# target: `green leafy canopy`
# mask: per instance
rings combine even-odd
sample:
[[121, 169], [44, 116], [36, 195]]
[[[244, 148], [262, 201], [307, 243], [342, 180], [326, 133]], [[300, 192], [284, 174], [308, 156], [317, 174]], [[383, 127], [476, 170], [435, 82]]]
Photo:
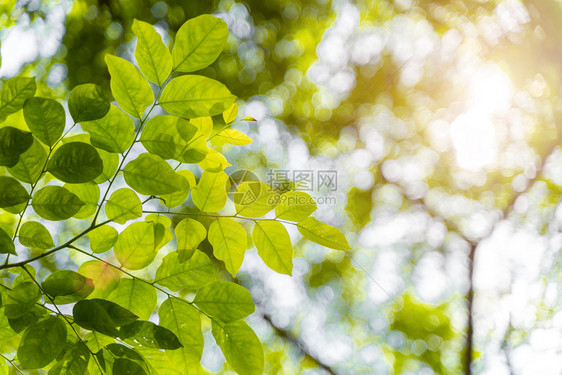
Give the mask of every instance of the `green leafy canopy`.
[[[253, 142], [246, 134], [231, 127], [238, 120], [236, 98], [223, 83], [201, 74], [218, 58], [228, 37], [228, 29], [223, 20], [207, 14], [186, 21], [179, 29], [171, 51], [153, 26], [138, 20], [133, 21], [136, 66], [124, 58], [108, 54], [105, 59], [111, 79], [111, 95], [95, 83], [76, 86], [68, 93], [67, 105], [53, 98], [56, 94], [42, 87], [38, 97], [35, 79], [17, 76], [4, 81], [1, 91], [0, 120], [10, 117], [9, 125], [0, 123], [0, 253], [4, 255], [2, 282], [0, 315], [8, 323], [0, 326], [0, 336], [11, 338], [1, 345], [6, 358], [14, 358], [11, 364], [25, 370], [44, 369], [50, 374], [156, 374], [156, 368], [179, 374], [190, 373], [201, 362], [205, 331], [213, 335], [231, 368], [241, 375], [261, 374], [264, 370], [264, 353], [257, 336], [243, 320], [256, 310], [249, 290], [234, 282], [248, 248], [254, 245], [265, 264], [277, 273], [293, 274], [293, 244], [286, 227], [293, 224], [305, 238], [336, 250], [350, 249], [342, 232], [309, 216], [317, 209], [307, 194], [292, 192], [283, 197], [303, 204], [290, 205], [261, 183], [256, 201], [228, 200], [229, 178], [224, 169], [231, 165], [216, 144], [236, 147]], [[236, 191], [237, 197], [253, 192], [251, 184], [242, 184]], [[225, 209], [236, 211], [236, 215], [223, 214]], [[255, 121], [249, 117], [238, 121]]]

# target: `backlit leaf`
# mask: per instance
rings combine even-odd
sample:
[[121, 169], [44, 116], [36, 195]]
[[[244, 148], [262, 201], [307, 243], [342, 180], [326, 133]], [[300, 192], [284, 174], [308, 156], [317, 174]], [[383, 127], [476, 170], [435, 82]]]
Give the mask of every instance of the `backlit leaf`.
[[17, 357], [23, 369], [38, 369], [44, 367], [54, 360], [63, 349], [65, 345], [67, 333], [66, 325], [59, 316], [50, 316], [46, 319], [38, 322], [28, 327], [23, 336], [17, 351]]
[[68, 349], [61, 360], [57, 362], [55, 366], [48, 372], [48, 375], [79, 375], [86, 374], [88, 365], [90, 358], [90, 352], [87, 346], [83, 342], [79, 341]]
[[94, 147], [84, 142], [73, 142], [66, 143], [57, 149], [47, 164], [47, 171], [62, 181], [69, 183], [85, 183], [93, 180], [101, 174], [103, 170], [103, 163], [98, 153]]
[[209, 15], [202, 15], [191, 19], [184, 23], [180, 28], [177, 33], [174, 47], [172, 52], [174, 67], [177, 71], [188, 72], [199, 70], [206, 67], [215, 61], [221, 52], [228, 36], [228, 28], [223, 20]]
[[210, 284], [200, 289], [194, 298], [193, 302], [206, 313], [213, 318], [218, 319], [224, 322], [229, 322], [241, 319], [253, 313], [255, 309], [251, 294], [248, 290], [241, 286], [231, 282], [219, 281]]
[[235, 121], [236, 118], [238, 113], [238, 105], [235, 103], [225, 111], [222, 114], [224, 121], [227, 125], [230, 124]]
[[231, 165], [222, 154], [215, 150], [209, 149], [206, 155], [205, 154], [205, 159], [199, 162], [199, 166], [204, 170], [210, 172], [219, 172]]
[[8, 168], [8, 172], [14, 177], [21, 181], [32, 184], [36, 182], [40, 176], [47, 159], [47, 154], [40, 142], [34, 139], [30, 148], [20, 155], [17, 163], [14, 167]]
[[279, 195], [279, 203], [275, 208], [276, 217], [280, 219], [298, 222], [303, 220], [310, 216], [317, 209], [317, 205], [310, 195], [304, 192], [294, 191], [289, 191]]
[[17, 285], [10, 291], [7, 294], [4, 314], [11, 319], [17, 318], [23, 315], [34, 306], [37, 301], [41, 298], [41, 291], [35, 283], [30, 281], [26, 281]]
[[61, 220], [65, 220], [76, 214], [84, 204], [77, 196], [66, 189], [58, 186], [46, 186], [35, 193], [32, 202], [32, 207], [39, 216], [45, 219], [54, 221]]
[[126, 278], [121, 280], [118, 287], [109, 295], [108, 300], [116, 303], [132, 312], [140, 318], [145, 320], [149, 318], [156, 307], [157, 300], [156, 291], [152, 286], [135, 279]]
[[225, 264], [226, 268], [230, 274], [234, 277], [242, 264], [247, 245], [247, 234], [243, 227], [237, 222], [231, 219], [219, 218], [211, 224], [209, 228], [208, 239], [213, 247], [213, 253], [217, 259], [222, 260]]
[[165, 207], [172, 208], [179, 206], [185, 202], [189, 194], [191, 186], [196, 186], [195, 183], [191, 185], [189, 181], [195, 181], [195, 178], [192, 172], [188, 170], [181, 170], [175, 173], [185, 179], [185, 182], [182, 181], [182, 188], [175, 192], [169, 194], [165, 194], [160, 196], [163, 201], [161, 202]]
[[17, 255], [16, 253], [15, 246], [13, 242], [11, 237], [1, 228], [0, 229], [0, 253], [5, 254], [10, 254]]
[[4, 208], [17, 205], [28, 201], [30, 197], [26, 189], [18, 181], [13, 178], [5, 176], [0, 176], [0, 208]]
[[111, 153], [101, 149], [97, 149], [99, 155], [102, 160], [103, 167], [102, 173], [98, 177], [94, 179], [94, 182], [98, 184], [102, 183], [111, 179], [117, 170], [119, 163], [119, 155], [115, 153]]
[[207, 232], [204, 226], [199, 221], [187, 218], [179, 222], [175, 228], [175, 232], [177, 239], [177, 252], [179, 261], [182, 262], [190, 258], [194, 253], [197, 247], [207, 236]]
[[91, 121], [99, 119], [106, 115], [110, 108], [110, 100], [99, 85], [89, 83], [76, 86], [71, 90], [68, 100], [68, 109], [75, 123], [81, 123], [84, 121]]
[[318, 220], [312, 217], [308, 217], [297, 224], [297, 228], [302, 235], [309, 240], [327, 247], [338, 250], [349, 250], [351, 249], [344, 235], [336, 228], [324, 223], [319, 222]]
[[127, 343], [131, 345], [139, 345], [154, 348], [170, 350], [174, 350], [183, 347], [177, 336], [173, 332], [166, 328], [147, 321], [138, 321], [122, 327], [119, 331], [119, 337]]
[[266, 265], [276, 272], [291, 275], [293, 266], [292, 262], [293, 256], [293, 249], [289, 235], [283, 224], [274, 220], [263, 220], [255, 223], [252, 233], [252, 238], [260, 256]]
[[141, 269], [149, 265], [154, 259], [156, 255], [155, 231], [153, 223], [140, 222], [136, 222], [129, 225], [119, 236], [114, 248], [114, 253], [117, 259], [122, 266], [128, 269], [135, 270]]
[[147, 79], [159, 85], [163, 84], [169, 76], [172, 70], [173, 63], [171, 54], [169, 50], [164, 44], [161, 37], [152, 25], [135, 19], [133, 22], [132, 29], [137, 38], [137, 45], [135, 51], [135, 57], [140, 70]]
[[271, 189], [269, 185], [259, 181], [246, 181], [238, 185], [233, 195], [233, 199], [237, 213], [240, 215], [250, 217], [262, 217], [274, 208], [278, 201], [277, 193]]
[[105, 206], [105, 212], [108, 219], [118, 223], [123, 224], [129, 220], [142, 216], [142, 204], [137, 194], [129, 188], [121, 188], [112, 193], [112, 194]]
[[141, 142], [149, 152], [157, 155], [165, 159], [175, 159], [183, 162], [181, 155], [190, 147], [190, 141], [196, 133], [198, 129], [189, 122], [183, 119], [172, 116], [163, 115], [159, 115], [150, 119], [146, 124], [140, 138]]
[[62, 186], [69, 191], [77, 196], [85, 205], [72, 217], [79, 219], [84, 219], [90, 217], [94, 215], [97, 209], [100, 196], [100, 191], [98, 185], [92, 182], [77, 184], [65, 184]]
[[90, 140], [93, 146], [114, 153], [124, 153], [134, 141], [135, 133], [135, 126], [133, 120], [114, 105], [111, 105], [107, 114], [103, 117], [96, 120], [84, 122], [81, 125], [84, 130], [90, 134]]
[[107, 251], [113, 247], [118, 238], [118, 234], [117, 230], [112, 227], [108, 225], [103, 225], [87, 233], [90, 243], [90, 249], [95, 253], [102, 253]]
[[165, 256], [161, 264], [157, 270], [154, 282], [158, 284], [166, 287], [173, 291], [179, 291], [186, 288], [193, 289], [203, 287], [214, 279], [214, 266], [212, 262], [206, 254], [200, 251], [196, 250], [194, 255], [187, 261], [180, 263], [177, 253], [170, 253]]
[[241, 131], [234, 129], [228, 129], [221, 131], [217, 136], [217, 138], [227, 143], [235, 145], [245, 145], [253, 142], [253, 140]]
[[88, 261], [82, 264], [78, 270], [79, 273], [93, 280], [95, 287], [94, 291], [90, 296], [90, 298], [106, 298], [119, 284], [122, 273], [118, 270], [101, 261], [93, 260], [92, 261]]
[[193, 75], [185, 75], [173, 79], [167, 84], [162, 93], [159, 103], [168, 113], [188, 118], [200, 117], [217, 115], [223, 113], [234, 102], [235, 98], [223, 84], [215, 80], [203, 76]]
[[1, 160], [8, 160], [14, 157], [14, 162], [10, 163], [0, 162], [0, 165], [12, 167], [16, 165], [20, 155], [30, 148], [34, 140], [34, 139], [31, 133], [9, 126], [0, 128], [0, 156], [2, 156]]
[[151, 195], [157, 195], [173, 193], [186, 186], [180, 176], [176, 174], [168, 163], [158, 156], [145, 153], [139, 156], [134, 160], [128, 163], [123, 170], [124, 177], [127, 184], [140, 194]]
[[77, 302], [74, 306], [72, 314], [76, 324], [85, 329], [99, 332], [111, 336], [117, 336], [118, 332], [117, 327], [133, 323], [139, 318], [128, 310], [112, 302], [101, 299], [89, 299]]
[[21, 244], [28, 247], [42, 249], [47, 249], [51, 248], [55, 246], [51, 235], [49, 231], [45, 226], [38, 222], [34, 221], [28, 221], [23, 224], [20, 229], [18, 237]]
[[216, 173], [204, 171], [201, 176], [196, 188], [192, 189], [192, 198], [194, 203], [201, 211], [208, 212], [218, 212], [225, 206], [227, 198], [227, 186], [228, 176], [223, 172], [216, 172]]
[[261, 343], [251, 328], [244, 321], [237, 321], [224, 325], [220, 325], [214, 322], [212, 325], [212, 332], [227, 361], [238, 374], [243, 375], [259, 375], [263, 373], [264, 367], [264, 355]]
[[42, 284], [42, 288], [44, 292], [53, 297], [56, 304], [65, 304], [79, 301], [85, 298], [94, 291], [94, 285], [92, 280], [76, 272], [68, 270], [60, 270], [50, 274]]
[[107, 345], [95, 355], [98, 361], [99, 361], [100, 365], [107, 375], [147, 375], [151, 373], [143, 357], [135, 350], [120, 344], [113, 343]]
[[141, 118], [145, 110], [154, 100], [154, 96], [151, 86], [144, 78], [133, 64], [119, 57], [110, 55], [106, 55], [105, 60], [107, 64], [111, 78], [110, 82], [112, 94], [123, 111], [136, 118]]
[[55, 100], [46, 98], [34, 97], [26, 100], [23, 109], [24, 118], [33, 135], [47, 146], [53, 146], [63, 134], [65, 128], [66, 120], [65, 110], [61, 104]]
[[0, 92], [0, 98], [1, 102], [0, 109], [0, 119], [18, 111], [22, 108], [26, 99], [33, 97], [36, 91], [36, 85], [35, 78], [27, 77], [14, 77], [5, 81]]

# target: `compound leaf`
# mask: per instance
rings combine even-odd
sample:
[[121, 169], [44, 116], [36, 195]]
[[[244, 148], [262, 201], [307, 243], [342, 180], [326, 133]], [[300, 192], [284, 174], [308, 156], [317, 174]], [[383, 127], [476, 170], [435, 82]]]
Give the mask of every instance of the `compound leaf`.
[[135, 57], [140, 70], [147, 79], [159, 85], [163, 84], [169, 76], [172, 70], [172, 56], [169, 50], [164, 44], [161, 37], [152, 25], [135, 19], [133, 22], [132, 29], [137, 38], [137, 45], [135, 51]]

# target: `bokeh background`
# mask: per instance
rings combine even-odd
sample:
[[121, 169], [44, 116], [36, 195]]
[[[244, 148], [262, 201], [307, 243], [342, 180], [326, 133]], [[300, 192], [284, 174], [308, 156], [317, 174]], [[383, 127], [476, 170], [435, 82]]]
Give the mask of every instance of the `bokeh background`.
[[[135, 39], [130, 29], [134, 18], [155, 24], [169, 46], [183, 21], [207, 12], [225, 20], [231, 32], [223, 55], [201, 73], [223, 81], [238, 98], [243, 112], [259, 121], [237, 126], [256, 141], [243, 148], [222, 149], [233, 165], [226, 172], [248, 168], [265, 181], [272, 171], [336, 171], [337, 189], [315, 189], [311, 194], [318, 200], [317, 218], [343, 229], [353, 249], [346, 254], [300, 240], [298, 232], [290, 232], [296, 246], [293, 277], [277, 274], [265, 267], [253, 249], [248, 251], [237, 281], [251, 290], [258, 309], [248, 320], [264, 344], [267, 374], [562, 374], [561, 252], [562, 242], [562, 156], [561, 152], [562, 2], [557, 0], [454, 1], [398, 0], [235, 0], [73, 0], [5, 0], [0, 3], [1, 78], [22, 74], [38, 78], [39, 93], [62, 96], [75, 85], [94, 82], [109, 90], [109, 75], [103, 59], [107, 52], [134, 60]], [[229, 373], [223, 357], [209, 332], [201, 366], [195, 373]], [[74, 261], [57, 257], [58, 262]]]

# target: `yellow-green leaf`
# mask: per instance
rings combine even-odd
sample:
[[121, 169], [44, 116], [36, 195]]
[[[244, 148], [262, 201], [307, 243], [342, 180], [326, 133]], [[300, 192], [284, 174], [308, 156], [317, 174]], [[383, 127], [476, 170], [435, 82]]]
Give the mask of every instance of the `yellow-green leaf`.
[[121, 188], [112, 193], [110, 198], [105, 205], [105, 212], [108, 219], [115, 222], [122, 224], [126, 223], [128, 221], [142, 216], [142, 204], [137, 194], [129, 188]]
[[310, 216], [317, 209], [317, 205], [310, 195], [304, 192], [294, 191], [290, 191], [280, 195], [278, 204], [275, 208], [276, 217], [280, 219], [298, 222], [303, 220]]
[[264, 355], [262, 345], [259, 339], [248, 325], [242, 321], [237, 321], [225, 325], [221, 325], [213, 322], [212, 327], [212, 333], [216, 340], [230, 366], [240, 375], [262, 375], [264, 368]]
[[212, 172], [204, 171], [202, 174], [198, 184], [192, 191], [192, 198], [194, 203], [201, 211], [208, 212], [218, 212], [225, 206], [227, 198], [227, 192], [228, 176], [223, 172]]
[[243, 287], [232, 282], [221, 281], [217, 281], [200, 289], [194, 298], [193, 302], [207, 314], [213, 318], [226, 323], [241, 319], [251, 314], [256, 310], [250, 292]]
[[135, 51], [135, 57], [140, 70], [146, 78], [158, 85], [162, 85], [169, 76], [172, 70], [172, 56], [169, 50], [164, 44], [160, 35], [158, 34], [153, 26], [147, 23], [134, 19], [132, 29], [137, 38], [137, 43]]
[[289, 235], [284, 225], [277, 221], [273, 220], [265, 220], [256, 222], [252, 234], [252, 238], [260, 256], [266, 265], [273, 270], [280, 273], [291, 275], [293, 266], [292, 262], [293, 256], [293, 249]]
[[219, 218], [211, 224], [209, 228], [208, 239], [213, 247], [213, 253], [217, 259], [222, 260], [225, 264], [227, 270], [234, 278], [243, 261], [247, 245], [247, 234], [243, 227], [237, 222], [231, 219], [225, 218]]
[[306, 238], [323, 246], [338, 250], [349, 250], [351, 249], [345, 237], [340, 230], [327, 224], [323, 223], [312, 217], [309, 217], [301, 221], [297, 225], [299, 232]]
[[38, 222], [34, 221], [30, 221], [25, 223], [21, 226], [20, 231], [18, 236], [21, 244], [28, 247], [42, 249], [46, 249], [54, 247], [54, 243], [49, 230], [45, 226]]
[[108, 112], [104, 117], [91, 121], [82, 122], [81, 127], [90, 134], [90, 142], [96, 147], [114, 153], [124, 153], [134, 141], [135, 133], [135, 125], [131, 118], [114, 105], [111, 105]]

